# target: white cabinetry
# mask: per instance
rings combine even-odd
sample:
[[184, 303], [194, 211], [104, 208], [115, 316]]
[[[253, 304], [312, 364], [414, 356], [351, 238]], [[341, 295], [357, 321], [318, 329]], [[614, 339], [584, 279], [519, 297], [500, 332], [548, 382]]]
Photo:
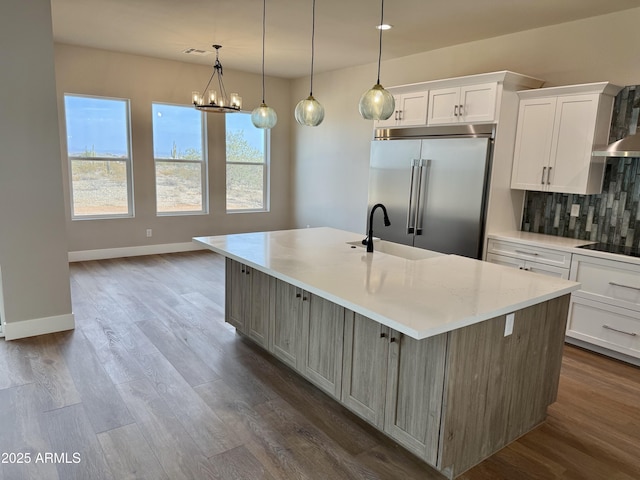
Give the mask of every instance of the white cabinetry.
[[573, 293], [572, 297], [567, 328], [567, 336], [634, 357], [640, 358], [640, 265], [627, 262], [574, 254], [570, 278], [582, 284], [581, 290]]
[[547, 275], [559, 277], [565, 279], [569, 278], [571, 259], [571, 253], [564, 251], [524, 244], [493, 239], [489, 239], [488, 243], [486, 260], [489, 262]]
[[485, 83], [477, 85], [468, 85], [457, 87], [434, 89], [429, 92], [429, 103], [427, 125], [438, 125], [464, 123], [479, 123], [494, 122], [495, 118], [497, 94], [497, 83]]
[[518, 92], [520, 99], [511, 187], [515, 189], [582, 194], [601, 193], [604, 170], [604, 158], [592, 157], [591, 153], [595, 145], [608, 143], [608, 138], [614, 97], [621, 88], [605, 82], [600, 83], [549, 88]]
[[428, 97], [428, 91], [418, 91], [414, 92], [401, 94], [394, 94], [395, 104], [395, 109], [394, 113], [388, 120], [375, 121], [375, 128], [385, 128], [399, 126], [414, 126], [426, 124]]

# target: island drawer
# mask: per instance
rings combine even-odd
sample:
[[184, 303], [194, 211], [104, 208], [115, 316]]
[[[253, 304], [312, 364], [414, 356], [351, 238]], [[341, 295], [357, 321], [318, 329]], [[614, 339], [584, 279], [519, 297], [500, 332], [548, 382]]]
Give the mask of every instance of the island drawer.
[[581, 290], [573, 294], [575, 295], [625, 308], [640, 310], [640, 266], [634, 264], [612, 260], [580, 255], [574, 255], [570, 276], [570, 279], [582, 283]]
[[488, 244], [487, 253], [498, 255], [504, 255], [525, 260], [533, 261], [562, 268], [569, 269], [571, 262], [571, 253], [560, 250], [550, 249], [519, 243], [493, 239], [489, 239]]
[[640, 313], [635, 311], [608, 305], [574, 296], [572, 299], [567, 328], [567, 335], [574, 338], [635, 357], [640, 357]]

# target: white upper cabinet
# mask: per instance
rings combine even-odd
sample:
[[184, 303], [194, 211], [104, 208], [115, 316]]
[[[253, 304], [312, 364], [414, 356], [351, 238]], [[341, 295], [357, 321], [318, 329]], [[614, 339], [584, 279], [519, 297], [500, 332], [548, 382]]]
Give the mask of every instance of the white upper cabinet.
[[428, 97], [428, 91], [419, 91], [411, 93], [397, 94], [394, 95], [395, 103], [395, 109], [394, 113], [388, 120], [375, 121], [375, 128], [385, 128], [399, 126], [414, 126], [426, 124]]
[[530, 88], [538, 88], [544, 82], [534, 78], [507, 71], [501, 71], [460, 77], [389, 87], [388, 90], [395, 98], [395, 112], [388, 120], [374, 121], [374, 128], [384, 128], [486, 123], [498, 123], [501, 104], [505, 94], [515, 96], [515, 91]]
[[495, 118], [497, 94], [497, 82], [448, 88], [434, 89], [429, 92], [429, 103], [427, 125], [437, 125], [467, 123], [479, 123], [494, 122]]
[[621, 88], [606, 82], [591, 84], [548, 88], [518, 92], [520, 99], [511, 187], [516, 189], [581, 194], [601, 193], [605, 159], [590, 156], [594, 146], [608, 143], [614, 97]]

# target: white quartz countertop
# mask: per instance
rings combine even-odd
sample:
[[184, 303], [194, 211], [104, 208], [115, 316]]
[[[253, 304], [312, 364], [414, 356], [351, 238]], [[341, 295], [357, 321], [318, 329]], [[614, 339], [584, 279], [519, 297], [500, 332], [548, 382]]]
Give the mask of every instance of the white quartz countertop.
[[320, 296], [379, 322], [411, 337], [421, 339], [470, 325], [579, 290], [580, 284], [454, 255], [442, 255], [434, 252], [431, 258], [410, 260], [378, 251], [367, 253], [362, 247], [353, 247], [346, 242], [360, 242], [364, 235], [324, 227], [316, 228], [227, 235], [193, 238], [211, 250]]
[[575, 253], [575, 249], [580, 246], [596, 243], [592, 241], [576, 239], [536, 233], [520, 231], [507, 231], [509, 232], [492, 233], [487, 235], [488, 238], [507, 241], [546, 248], [552, 248], [556, 250], [569, 251]]

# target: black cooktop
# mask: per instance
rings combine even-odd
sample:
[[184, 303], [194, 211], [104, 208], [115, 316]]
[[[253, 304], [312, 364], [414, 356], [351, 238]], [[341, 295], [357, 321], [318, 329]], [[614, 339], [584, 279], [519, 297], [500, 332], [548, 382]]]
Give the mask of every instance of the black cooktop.
[[627, 247], [623, 245], [617, 245], [598, 242], [600, 243], [591, 244], [580, 246], [578, 248], [612, 253], [636, 257], [640, 257], [640, 249], [633, 247]]

